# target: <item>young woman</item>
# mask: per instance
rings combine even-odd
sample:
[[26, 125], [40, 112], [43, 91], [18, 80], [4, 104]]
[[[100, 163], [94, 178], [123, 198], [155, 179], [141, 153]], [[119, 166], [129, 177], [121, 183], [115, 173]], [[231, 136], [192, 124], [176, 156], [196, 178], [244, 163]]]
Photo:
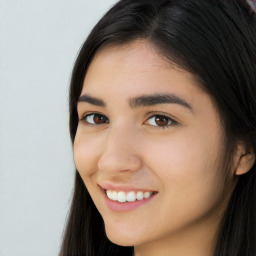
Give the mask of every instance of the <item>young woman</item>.
[[254, 11], [245, 0], [121, 0], [99, 21], [80, 50], [73, 71], [70, 90], [70, 130], [74, 153], [74, 160], [77, 167], [73, 199], [61, 249], [60, 256], [99, 256], [104, 255], [167, 256], [248, 256], [256, 255], [256, 193], [255, 189], [256, 175], [255, 157], [256, 143], [256, 20]]

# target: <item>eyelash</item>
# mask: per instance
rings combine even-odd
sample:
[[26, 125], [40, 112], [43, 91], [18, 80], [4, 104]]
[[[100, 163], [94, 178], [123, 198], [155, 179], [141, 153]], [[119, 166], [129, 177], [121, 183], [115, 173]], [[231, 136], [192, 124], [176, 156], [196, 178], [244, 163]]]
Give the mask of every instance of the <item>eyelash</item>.
[[148, 123], [150, 119], [153, 119], [156, 124], [156, 118], [163, 119], [167, 120], [167, 124], [165, 125], [150, 125], [153, 126], [155, 128], [164, 129], [171, 128], [169, 127], [174, 126], [178, 124], [178, 122], [171, 118], [165, 115], [161, 114], [155, 114], [151, 116], [147, 119], [146, 123], [147, 121]]
[[108, 121], [107, 123], [109, 123], [109, 121], [108, 118], [106, 116], [99, 113], [95, 113], [97, 112], [93, 113], [90, 113], [83, 116], [80, 120], [85, 122], [86, 124], [87, 125], [96, 126], [101, 124], [94, 124], [87, 121], [86, 122], [86, 118], [90, 117], [90, 116], [94, 117], [92, 116], [97, 115], [100, 117], [105, 117]]
[[[109, 119], [104, 115], [94, 112], [96, 113], [90, 113], [83, 116], [80, 120], [85, 122], [87, 124], [85, 125], [96, 126], [103, 124], [109, 123]], [[178, 122], [171, 118], [165, 115], [161, 114], [154, 114], [149, 117], [146, 122], [147, 122], [151, 119], [156, 118], [158, 118], [156, 117], [166, 119], [168, 122], [168, 124], [162, 126], [160, 125], [149, 125], [155, 128], [164, 129], [169, 128], [171, 126], [178, 125]], [[99, 124], [92, 123], [87, 121], [86, 119], [89, 117], [94, 117], [92, 116], [97, 115], [102, 118], [106, 118], [107, 122], [106, 122]]]

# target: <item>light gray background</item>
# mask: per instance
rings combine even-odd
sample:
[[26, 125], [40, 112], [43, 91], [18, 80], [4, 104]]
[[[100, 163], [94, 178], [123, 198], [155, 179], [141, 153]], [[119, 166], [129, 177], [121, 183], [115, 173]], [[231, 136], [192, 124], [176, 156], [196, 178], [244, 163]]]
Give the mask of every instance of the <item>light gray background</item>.
[[63, 229], [69, 206], [73, 184], [74, 170], [71, 145], [68, 130], [68, 88], [72, 66], [80, 46], [93, 26], [103, 14], [117, 0], [0, 0], [0, 256], [53, 256], [58, 254]]

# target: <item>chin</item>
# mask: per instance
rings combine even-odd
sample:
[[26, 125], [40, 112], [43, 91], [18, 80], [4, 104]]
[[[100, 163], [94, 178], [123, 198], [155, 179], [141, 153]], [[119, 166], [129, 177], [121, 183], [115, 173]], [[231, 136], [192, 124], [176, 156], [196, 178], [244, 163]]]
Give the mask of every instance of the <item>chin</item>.
[[114, 238], [113, 240], [112, 237], [107, 236], [110, 241], [114, 244], [115, 244], [119, 246], [130, 247], [134, 246], [134, 242], [133, 244], [132, 241], [128, 241], [124, 239], [120, 239], [120, 237], [117, 239]]
[[113, 243], [120, 246], [134, 246], [136, 243], [134, 238], [131, 239], [131, 237], [126, 235], [121, 231], [117, 234], [118, 233], [108, 232], [106, 231], [107, 238]]
[[120, 246], [134, 246], [138, 244], [140, 244], [138, 231], [137, 233], [136, 230], [135, 230], [124, 228], [114, 228], [110, 226], [110, 227], [105, 226], [106, 234], [108, 239], [113, 243]]

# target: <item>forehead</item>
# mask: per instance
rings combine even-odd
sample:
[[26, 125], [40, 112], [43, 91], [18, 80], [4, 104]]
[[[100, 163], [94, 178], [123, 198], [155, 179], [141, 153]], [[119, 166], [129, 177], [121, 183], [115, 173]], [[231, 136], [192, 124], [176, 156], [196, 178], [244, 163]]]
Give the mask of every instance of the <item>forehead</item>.
[[[109, 85], [117, 84], [119, 88], [124, 87], [129, 83], [133, 89], [139, 91], [145, 85], [147, 90], [154, 89], [160, 89], [161, 85], [168, 79], [171, 87], [172, 82], [183, 84], [188, 82], [194, 86], [199, 87], [199, 84], [194, 76], [160, 54], [160, 51], [150, 43], [144, 40], [138, 40], [122, 45], [109, 45], [104, 47], [97, 52], [91, 62], [87, 71], [84, 81], [83, 91], [94, 90], [98, 90], [100, 86], [102, 91], [106, 85], [109, 90], [113, 88]], [[185, 89], [189, 92], [189, 86]]]
[[[96, 63], [99, 64], [99, 62], [106, 64], [105, 68], [112, 67], [116, 63], [122, 64], [122, 66], [118, 65], [119, 70], [122, 67], [127, 69], [137, 67], [137, 71], [142, 71], [150, 68], [155, 69], [169, 69], [171, 68], [177, 71], [184, 72], [185, 70], [176, 63], [166, 56], [154, 45], [148, 41], [144, 39], [139, 39], [123, 44], [113, 44], [107, 45], [97, 51], [93, 58], [91, 63], [89, 67], [94, 66]], [[186, 71], [186, 75], [191, 79], [196, 79], [191, 73], [187, 72]]]
[[135, 63], [139, 63], [142, 61], [145, 63], [151, 64], [161, 65], [162, 68], [167, 68], [171, 66], [175, 66], [175, 64], [168, 61], [161, 55], [159, 50], [153, 44], [146, 40], [140, 39], [126, 43], [122, 44], [110, 44], [103, 47], [98, 50], [94, 56], [93, 61], [97, 60], [98, 57], [107, 59], [111, 61], [110, 57], [114, 55], [117, 59], [119, 56], [119, 60], [122, 61], [125, 59], [127, 64], [130, 65]]

